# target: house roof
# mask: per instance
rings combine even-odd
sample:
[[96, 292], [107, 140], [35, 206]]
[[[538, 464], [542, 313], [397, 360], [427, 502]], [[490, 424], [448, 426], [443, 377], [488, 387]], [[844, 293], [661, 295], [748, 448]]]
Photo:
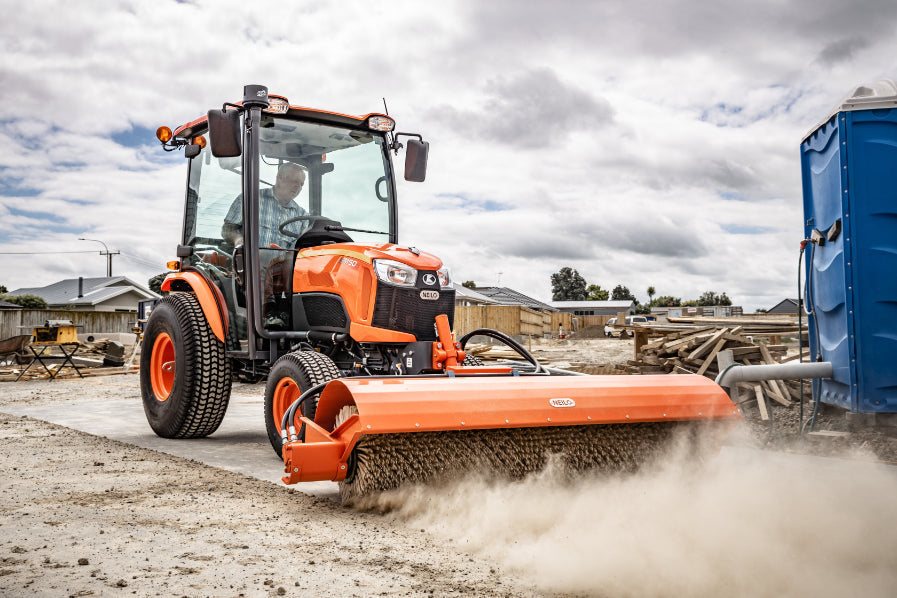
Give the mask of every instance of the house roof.
[[51, 306], [57, 305], [94, 306], [115, 297], [131, 292], [135, 292], [143, 298], [158, 298], [159, 296], [141, 285], [126, 277], [115, 277], [83, 278], [83, 296], [79, 297], [79, 278], [65, 279], [44, 287], [22, 288], [8, 293], [15, 296], [31, 294], [41, 297]]
[[0, 309], [23, 309], [23, 307], [19, 305], [12, 303], [6, 301], [0, 300]]
[[457, 283], [452, 283], [456, 293], [456, 298], [466, 299], [475, 302], [486, 304], [498, 304], [498, 302], [478, 292]]
[[635, 303], [631, 300], [601, 301], [551, 301], [550, 305], [555, 308], [560, 309], [594, 309], [613, 308], [628, 309]]
[[767, 310], [767, 313], [797, 313], [799, 300], [795, 298], [786, 298]]
[[551, 311], [558, 311], [552, 306], [527, 296], [512, 289], [505, 287], [477, 287], [475, 291], [495, 301], [500, 304], [509, 305], [523, 305], [537, 309], [541, 309]]

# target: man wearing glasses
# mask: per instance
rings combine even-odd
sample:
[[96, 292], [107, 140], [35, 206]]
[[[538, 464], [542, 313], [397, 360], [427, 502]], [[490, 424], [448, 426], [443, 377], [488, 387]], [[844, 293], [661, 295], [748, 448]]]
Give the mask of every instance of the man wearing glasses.
[[[307, 214], [307, 212], [294, 201], [304, 185], [306, 176], [304, 168], [294, 163], [286, 162], [280, 166], [273, 187], [262, 189], [259, 193], [259, 248], [269, 248], [272, 244], [282, 248], [292, 248], [296, 238], [280, 233], [279, 226], [286, 220]], [[234, 245], [243, 244], [242, 194], [234, 200], [225, 218], [222, 234], [223, 238]], [[309, 224], [308, 220], [289, 223], [285, 228], [298, 236]]]

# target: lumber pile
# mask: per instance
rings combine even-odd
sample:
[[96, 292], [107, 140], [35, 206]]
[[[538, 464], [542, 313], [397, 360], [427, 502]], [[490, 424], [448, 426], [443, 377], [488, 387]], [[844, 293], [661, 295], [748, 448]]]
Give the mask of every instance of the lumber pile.
[[[484, 361], [491, 361], [506, 360], [519, 361], [524, 360], [522, 356], [511, 348], [504, 345], [476, 344], [470, 344], [466, 346], [465, 350], [468, 355], [473, 355]], [[541, 355], [534, 353], [534, 356], [541, 361], [545, 358]]]
[[668, 321], [675, 325], [690, 325], [696, 327], [712, 326], [716, 328], [727, 327], [740, 329], [740, 334], [753, 337], [758, 336], [778, 338], [784, 335], [795, 335], [799, 330], [797, 318], [788, 316], [773, 317], [730, 317], [722, 318], [700, 317], [669, 317]]
[[[787, 347], [783, 345], [757, 344], [745, 334], [742, 326], [720, 327], [709, 325], [690, 330], [674, 332], [644, 345], [637, 359], [629, 362], [632, 372], [642, 374], [654, 373], [695, 374], [715, 378], [719, 372], [717, 357], [722, 351], [731, 351], [733, 362], [750, 365], [781, 363], [796, 358], [787, 356]], [[800, 400], [800, 387], [797, 381], [764, 381], [753, 383], [740, 383], [741, 395], [745, 400], [766, 397], [784, 406], [790, 406], [793, 401]], [[761, 418], [768, 418], [764, 413], [765, 401], [760, 400]]]

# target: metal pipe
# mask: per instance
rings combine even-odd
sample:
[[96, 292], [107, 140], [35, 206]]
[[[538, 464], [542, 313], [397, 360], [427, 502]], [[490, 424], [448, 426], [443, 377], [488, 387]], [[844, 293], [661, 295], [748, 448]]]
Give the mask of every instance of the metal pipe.
[[766, 380], [792, 380], [812, 378], [831, 378], [833, 374], [833, 367], [831, 362], [807, 362], [805, 363], [788, 363], [729, 367], [723, 370], [717, 378], [716, 383], [724, 387], [732, 387], [738, 382], [746, 382]]

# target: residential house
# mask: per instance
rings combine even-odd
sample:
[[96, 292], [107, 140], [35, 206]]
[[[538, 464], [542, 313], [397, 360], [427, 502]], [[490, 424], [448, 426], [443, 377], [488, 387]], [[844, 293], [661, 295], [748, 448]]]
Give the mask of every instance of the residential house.
[[86, 278], [75, 278], [65, 279], [44, 287], [20, 288], [7, 294], [16, 296], [30, 294], [43, 298], [51, 309], [115, 312], [137, 312], [139, 301], [161, 297], [145, 287], [126, 277], [116, 277]]
[[552, 307], [562, 312], [570, 313], [577, 316], [615, 316], [622, 311], [629, 314], [635, 314], [636, 303], [631, 300], [603, 301], [593, 300], [595, 301], [554, 301], [550, 302]]

